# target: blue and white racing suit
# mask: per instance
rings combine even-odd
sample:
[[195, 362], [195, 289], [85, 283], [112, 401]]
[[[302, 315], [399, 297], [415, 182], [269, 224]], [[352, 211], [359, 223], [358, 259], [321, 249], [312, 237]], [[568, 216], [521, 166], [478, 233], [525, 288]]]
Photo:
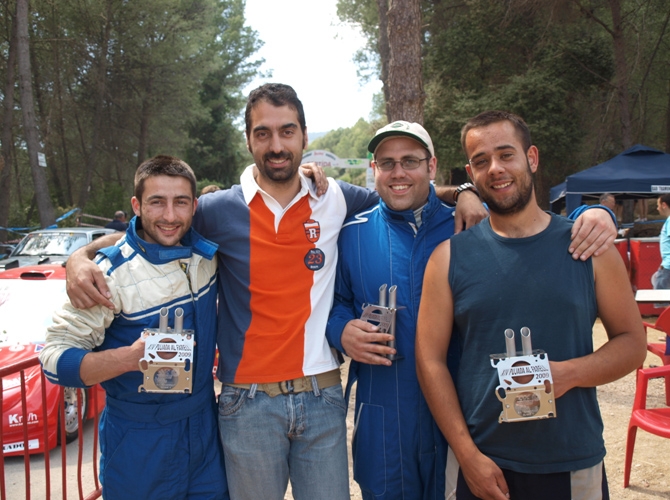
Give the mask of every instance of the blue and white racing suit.
[[79, 373], [82, 360], [86, 353], [132, 345], [145, 328], [158, 328], [160, 308], [169, 308], [169, 325], [174, 325], [174, 312], [178, 307], [184, 310], [184, 328], [195, 330], [192, 394], [166, 394], [137, 392], [144, 380], [140, 370], [126, 373], [102, 383], [107, 395], [106, 407], [100, 419], [100, 436], [101, 454], [100, 473], [104, 499], [229, 499], [228, 491], [218, 433], [212, 371], [216, 344], [216, 245], [205, 239], [192, 229], [183, 238], [180, 246], [167, 247], [148, 243], [138, 236], [139, 219], [133, 218], [125, 235], [116, 246], [103, 249], [96, 258], [111, 291], [114, 310], [99, 306], [84, 310], [75, 309], [68, 301], [54, 316], [55, 323], [48, 330], [45, 347], [40, 356], [47, 378], [57, 384], [73, 387], [85, 387]]

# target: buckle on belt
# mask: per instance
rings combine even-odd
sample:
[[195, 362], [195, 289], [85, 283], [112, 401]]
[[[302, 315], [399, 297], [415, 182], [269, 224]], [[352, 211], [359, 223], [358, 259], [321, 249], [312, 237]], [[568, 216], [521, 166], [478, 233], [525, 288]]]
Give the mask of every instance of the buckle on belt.
[[281, 394], [294, 394], [295, 388], [292, 380], [286, 380], [288, 381], [283, 381], [278, 383], [279, 389]]

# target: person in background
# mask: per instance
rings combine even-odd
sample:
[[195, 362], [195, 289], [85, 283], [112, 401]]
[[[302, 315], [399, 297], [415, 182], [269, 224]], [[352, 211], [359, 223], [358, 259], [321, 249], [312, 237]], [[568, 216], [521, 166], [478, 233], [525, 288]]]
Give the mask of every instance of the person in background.
[[[51, 382], [70, 387], [88, 387], [101, 383], [106, 392], [106, 406], [100, 420], [100, 476], [105, 500], [150, 499], [229, 499], [222, 453], [216, 430], [216, 404], [211, 372], [216, 348], [216, 245], [200, 236], [190, 225], [197, 207], [195, 175], [186, 163], [171, 156], [157, 156], [142, 163], [137, 169], [132, 204], [135, 214], [126, 233], [116, 246], [102, 249], [97, 257], [97, 265], [105, 274], [114, 309], [99, 306], [84, 310], [77, 309], [68, 302], [54, 315], [54, 324], [49, 328], [40, 358], [46, 376]], [[194, 331], [195, 346], [191, 374], [191, 393], [162, 393], [139, 391], [145, 380], [138, 363], [145, 355], [144, 329], [159, 327], [161, 309], [168, 309], [169, 325], [174, 326], [177, 308], [183, 309], [183, 329]], [[165, 386], [173, 380], [168, 368], [160, 368], [166, 374]]]
[[117, 231], [126, 231], [128, 227], [126, 220], [127, 216], [125, 211], [119, 210], [115, 212], [113, 220], [106, 225], [105, 228], [113, 229]]
[[657, 197], [657, 208], [660, 215], [666, 218], [659, 235], [659, 248], [661, 256], [661, 263], [657, 271], [652, 275], [651, 282], [654, 289], [670, 289], [670, 198], [670, 192]]
[[[522, 118], [510, 113], [490, 110], [472, 119], [462, 128], [462, 145], [468, 159], [466, 169], [492, 216], [437, 247], [427, 264], [419, 312], [416, 344], [418, 377], [430, 409], [458, 461], [447, 461], [448, 472], [459, 464], [455, 495], [459, 499], [527, 500], [608, 499], [609, 495], [603, 460], [605, 449], [595, 387], [620, 378], [640, 366], [646, 356], [646, 335], [622, 260], [614, 246], [596, 257], [576, 262], [562, 250], [569, 241], [573, 224], [538, 207], [532, 178], [539, 165], [539, 153]], [[532, 388], [516, 393], [507, 392], [489, 356], [505, 351], [508, 328], [519, 336], [524, 326], [532, 333], [532, 348], [546, 350], [553, 385], [538, 383], [542, 396], [553, 389], [554, 417]], [[594, 353], [592, 331], [597, 316], [601, 318], [609, 340]], [[452, 377], [446, 351], [453, 337], [461, 352], [456, 378]], [[532, 382], [539, 364], [522, 377], [507, 374], [521, 385]], [[506, 407], [516, 409], [520, 417], [505, 421]], [[543, 419], [529, 419], [544, 407]]]
[[617, 221], [620, 220], [621, 216], [622, 204], [616, 200], [616, 198], [613, 194], [609, 193], [603, 193], [599, 198], [599, 204], [611, 210], [615, 217]]
[[215, 192], [220, 190], [221, 188], [217, 185], [213, 184], [203, 187], [200, 194], [202, 195]]
[[614, 212], [616, 207], [616, 200], [614, 195], [610, 193], [603, 193], [599, 198], [599, 204], [605, 206]]
[[637, 199], [636, 203], [638, 210], [638, 217], [635, 222], [646, 222], [648, 213], [648, 203], [646, 198]]

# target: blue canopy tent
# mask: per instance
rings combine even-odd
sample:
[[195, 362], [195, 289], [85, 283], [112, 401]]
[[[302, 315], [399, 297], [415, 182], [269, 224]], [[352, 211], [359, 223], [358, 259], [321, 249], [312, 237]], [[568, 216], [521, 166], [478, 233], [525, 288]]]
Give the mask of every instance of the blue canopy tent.
[[566, 206], [566, 212], [569, 213], [582, 203], [582, 196], [588, 196], [596, 198], [601, 194], [608, 192], [626, 198], [636, 198], [657, 196], [666, 192], [670, 192], [670, 155], [656, 149], [638, 144], [610, 159], [600, 164], [567, 177], [565, 182], [550, 189], [550, 201], [552, 205], [552, 209], [565, 198]]

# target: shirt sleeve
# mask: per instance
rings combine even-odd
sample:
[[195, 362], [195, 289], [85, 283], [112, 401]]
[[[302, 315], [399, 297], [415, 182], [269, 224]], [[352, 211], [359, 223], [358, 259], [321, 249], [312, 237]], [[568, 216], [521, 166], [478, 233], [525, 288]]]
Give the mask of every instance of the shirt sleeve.
[[76, 309], [68, 300], [53, 316], [54, 323], [47, 330], [45, 345], [39, 356], [46, 377], [53, 383], [69, 387], [86, 387], [80, 376], [80, 368], [83, 357], [104, 342], [106, 328], [110, 325], [114, 318], [114, 312], [120, 312], [118, 295], [112, 279], [108, 278], [107, 283], [112, 293], [112, 301], [116, 304], [115, 311], [102, 306], [97, 306], [84, 310]]
[[361, 211], [373, 206], [379, 202], [379, 196], [377, 192], [363, 187], [354, 185], [338, 180], [336, 181], [341, 189], [345, 199], [347, 207], [346, 219]]

